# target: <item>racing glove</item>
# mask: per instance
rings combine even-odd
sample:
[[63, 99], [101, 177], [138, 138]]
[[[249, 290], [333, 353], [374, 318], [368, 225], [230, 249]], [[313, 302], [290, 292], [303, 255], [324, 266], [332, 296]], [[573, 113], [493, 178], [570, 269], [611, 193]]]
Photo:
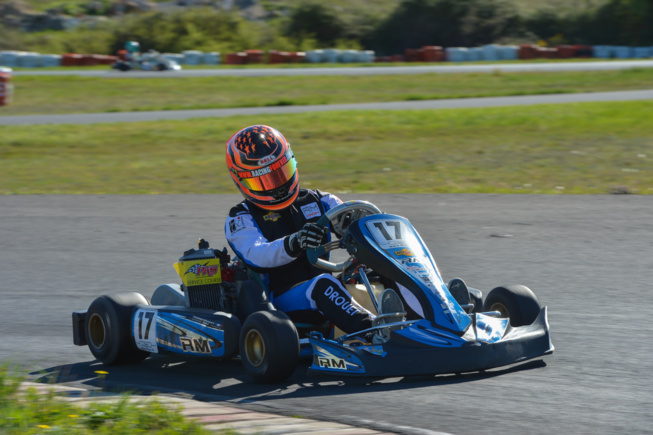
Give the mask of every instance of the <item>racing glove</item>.
[[319, 226], [314, 223], [306, 223], [301, 230], [286, 237], [284, 242], [285, 248], [288, 254], [293, 257], [296, 257], [302, 253], [305, 249], [314, 249], [320, 246], [324, 237], [327, 233], [327, 229]]

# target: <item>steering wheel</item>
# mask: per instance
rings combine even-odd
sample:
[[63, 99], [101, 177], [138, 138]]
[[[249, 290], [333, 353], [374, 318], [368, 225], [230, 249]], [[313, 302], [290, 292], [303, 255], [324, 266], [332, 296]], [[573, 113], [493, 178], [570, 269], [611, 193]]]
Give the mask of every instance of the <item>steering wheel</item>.
[[[348, 201], [333, 208], [320, 217], [320, 219], [315, 224], [323, 228], [330, 224], [338, 237], [341, 237], [351, 223], [365, 216], [375, 214], [379, 214], [382, 212], [373, 204], [366, 201], [355, 200], [353, 201]], [[332, 272], [340, 272], [349, 265], [351, 259], [339, 263], [335, 263], [319, 258], [323, 255], [329, 252], [340, 248], [340, 241], [336, 240], [325, 244], [315, 249], [309, 248], [306, 252], [310, 263], [315, 266], [321, 269]]]

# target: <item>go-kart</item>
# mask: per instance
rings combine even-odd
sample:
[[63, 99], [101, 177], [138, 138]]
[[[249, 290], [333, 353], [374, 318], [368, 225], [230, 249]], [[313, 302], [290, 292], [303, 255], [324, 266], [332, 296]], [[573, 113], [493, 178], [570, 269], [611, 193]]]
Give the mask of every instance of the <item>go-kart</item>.
[[[533, 292], [523, 285], [510, 285], [493, 288], [483, 302], [481, 290], [466, 287], [462, 280], [455, 279], [445, 284], [429, 251], [417, 232], [406, 218], [383, 213], [373, 204], [363, 201], [350, 201], [329, 210], [316, 223], [322, 227], [329, 226], [339, 238], [307, 252], [309, 260], [315, 266], [336, 274], [356, 300], [377, 315], [371, 328], [346, 335], [329, 324], [296, 324], [270, 303], [264, 285], [237, 258], [232, 261], [227, 251], [210, 249], [207, 242], [201, 239], [197, 249], [186, 251], [175, 267], [183, 283], [158, 286], [149, 301], [138, 292], [102, 296], [93, 301], [87, 311], [73, 312], [73, 340], [75, 345], [88, 345], [93, 355], [104, 364], [134, 363], [159, 352], [223, 359], [240, 357], [247, 372], [258, 382], [277, 382], [288, 378], [296, 369], [302, 356], [312, 357], [309, 374], [382, 377], [472, 372], [513, 364], [552, 353], [554, 348], [551, 342], [546, 307], [541, 307]], [[411, 295], [412, 304], [419, 305], [420, 315], [408, 319], [396, 291], [383, 285], [389, 282], [397, 283]], [[330, 252], [343, 248], [349, 255], [343, 262], [330, 262]]]
[[171, 70], [176, 71], [182, 69], [180, 65], [175, 61], [166, 57], [160, 53], [154, 50], [149, 50], [148, 52], [141, 54], [137, 54], [133, 55], [133, 58], [125, 59], [121, 59], [112, 64], [110, 68], [125, 72], [131, 70], [156, 71], [166, 71]]

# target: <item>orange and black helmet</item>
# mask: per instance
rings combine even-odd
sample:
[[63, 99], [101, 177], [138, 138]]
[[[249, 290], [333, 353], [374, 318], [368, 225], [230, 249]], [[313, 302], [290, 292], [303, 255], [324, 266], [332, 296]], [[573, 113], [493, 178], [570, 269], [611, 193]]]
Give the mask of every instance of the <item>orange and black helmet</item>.
[[298, 176], [295, 159], [289, 144], [281, 133], [275, 129], [264, 125], [255, 125], [243, 129], [232, 136], [226, 144], [226, 162], [232, 179], [245, 198], [259, 207], [270, 210], [278, 210], [287, 207], [297, 198], [299, 191]]

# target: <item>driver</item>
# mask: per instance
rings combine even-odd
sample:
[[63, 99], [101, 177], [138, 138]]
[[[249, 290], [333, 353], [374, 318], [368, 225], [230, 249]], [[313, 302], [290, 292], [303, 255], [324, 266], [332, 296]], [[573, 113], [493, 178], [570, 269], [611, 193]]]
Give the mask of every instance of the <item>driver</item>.
[[331, 238], [328, 230], [315, 224], [323, 213], [343, 202], [335, 196], [325, 192], [300, 188], [296, 161], [289, 144], [281, 133], [275, 129], [264, 125], [253, 125], [239, 131], [230, 138], [226, 145], [226, 162], [231, 177], [245, 199], [230, 210], [225, 226], [226, 238], [233, 251], [251, 269], [261, 274], [264, 283], [268, 289], [271, 301], [276, 308], [284, 312], [295, 322], [322, 323], [328, 319], [347, 334], [372, 327], [374, 315], [359, 305], [337, 279], [310, 264], [305, 249], [316, 248]]

